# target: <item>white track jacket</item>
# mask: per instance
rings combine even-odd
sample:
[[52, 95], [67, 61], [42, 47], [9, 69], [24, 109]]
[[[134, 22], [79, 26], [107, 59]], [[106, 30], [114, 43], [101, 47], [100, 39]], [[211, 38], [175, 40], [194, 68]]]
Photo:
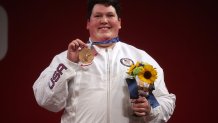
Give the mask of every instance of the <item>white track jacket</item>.
[[[51, 63], [41, 74], [35, 82], [33, 86], [34, 93], [37, 103], [41, 106], [51, 111], [56, 112], [60, 111], [64, 108], [64, 112], [61, 118], [61, 123], [158, 123], [167, 122], [173, 113], [175, 106], [175, 95], [169, 93], [165, 85], [163, 71], [162, 69], [154, 59], [145, 52], [123, 42], [117, 42], [113, 48], [106, 49], [95, 46], [94, 47], [97, 53], [92, 64], [85, 66], [72, 62], [67, 59], [67, 51], [63, 52], [56, 56], [54, 58]], [[160, 105], [152, 110], [148, 116], [140, 117], [134, 116], [131, 107], [128, 88], [126, 81], [128, 67], [124, 65], [120, 60], [124, 58], [130, 59], [135, 62], [146, 62], [152, 65], [157, 69], [158, 77], [155, 82], [155, 89], [153, 93], [157, 99]]]

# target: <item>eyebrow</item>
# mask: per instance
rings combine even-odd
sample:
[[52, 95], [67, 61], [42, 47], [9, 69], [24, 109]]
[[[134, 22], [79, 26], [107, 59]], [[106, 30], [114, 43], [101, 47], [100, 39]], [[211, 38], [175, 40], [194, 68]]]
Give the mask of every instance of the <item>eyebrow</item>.
[[[106, 12], [106, 14], [116, 14], [113, 12]], [[105, 14], [101, 12], [95, 12], [97, 13], [92, 13], [95, 14]]]

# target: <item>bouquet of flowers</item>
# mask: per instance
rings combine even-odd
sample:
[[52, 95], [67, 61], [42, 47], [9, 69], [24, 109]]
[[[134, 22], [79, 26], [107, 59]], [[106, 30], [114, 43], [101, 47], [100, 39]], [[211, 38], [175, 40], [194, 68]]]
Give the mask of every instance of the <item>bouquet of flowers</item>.
[[137, 99], [139, 95], [142, 96], [146, 97], [150, 103], [154, 104], [154, 108], [155, 107], [158, 105], [159, 105], [156, 99], [152, 93], [153, 90], [155, 89], [154, 84], [154, 83], [157, 78], [157, 73], [156, 68], [155, 68], [151, 65], [147, 63], [143, 62], [137, 62], [136, 64], [132, 64], [128, 70], [127, 73], [129, 76], [126, 80], [127, 82], [130, 94], [130, 98], [133, 99]]

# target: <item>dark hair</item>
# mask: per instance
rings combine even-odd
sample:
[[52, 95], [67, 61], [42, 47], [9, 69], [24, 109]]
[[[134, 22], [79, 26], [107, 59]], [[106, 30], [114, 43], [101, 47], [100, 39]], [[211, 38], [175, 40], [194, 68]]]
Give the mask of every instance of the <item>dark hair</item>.
[[121, 8], [119, 2], [119, 0], [88, 0], [87, 16], [87, 20], [88, 18], [89, 20], [92, 13], [93, 8], [95, 4], [103, 4], [107, 6], [111, 6], [110, 5], [114, 7], [118, 16], [119, 19], [121, 16]]

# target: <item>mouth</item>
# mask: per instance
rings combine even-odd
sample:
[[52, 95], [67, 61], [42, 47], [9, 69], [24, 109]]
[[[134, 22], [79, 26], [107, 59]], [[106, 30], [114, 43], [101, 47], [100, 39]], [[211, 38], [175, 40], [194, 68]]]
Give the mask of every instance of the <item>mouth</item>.
[[111, 27], [107, 26], [103, 26], [105, 27], [100, 27], [97, 29], [102, 30], [106, 30], [104, 31], [111, 29]]

